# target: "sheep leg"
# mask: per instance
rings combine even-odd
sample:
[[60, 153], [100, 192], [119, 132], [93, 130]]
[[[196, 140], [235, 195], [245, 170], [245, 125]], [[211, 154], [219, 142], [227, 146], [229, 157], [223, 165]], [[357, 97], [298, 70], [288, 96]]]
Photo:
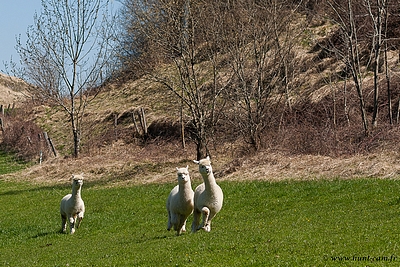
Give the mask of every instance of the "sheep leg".
[[185, 220], [184, 216], [182, 216], [182, 220], [184, 220], [183, 223], [182, 227], [181, 228], [181, 232], [186, 232], [186, 218]]
[[178, 229], [177, 230], [178, 224], [178, 219], [177, 214], [176, 214], [172, 212], [171, 213], [170, 220], [169, 225], [170, 223], [170, 228], [169, 228], [170, 230], [173, 226], [173, 228], [176, 232]]
[[207, 222], [207, 223], [203, 228], [206, 232], [210, 232], [211, 230], [211, 220]]
[[83, 217], [79, 216], [81, 217], [78, 217], [77, 227], [75, 228], [79, 228], [81, 223], [83, 219]]
[[198, 228], [200, 220], [201, 213], [196, 209], [193, 212], [193, 216], [192, 229], [192, 233], [194, 233], [200, 228]]
[[63, 233], [67, 232], [66, 231], [67, 218], [66, 216], [62, 214], [61, 216], [62, 222], [62, 228], [61, 228]]
[[168, 211], [168, 220], [167, 229], [169, 232], [172, 227], [171, 213], [172, 212]]
[[207, 207], [203, 207], [202, 210], [203, 220], [201, 226], [200, 225], [199, 229], [203, 229], [208, 232], [211, 230], [210, 227], [208, 220], [209, 219], [210, 211]]
[[71, 216], [69, 217], [70, 227], [70, 232], [72, 235], [75, 231], [75, 226], [76, 214], [75, 216]]
[[186, 219], [185, 215], [180, 214], [179, 217], [179, 221], [177, 225], [177, 235], [179, 236], [182, 232], [186, 232]]

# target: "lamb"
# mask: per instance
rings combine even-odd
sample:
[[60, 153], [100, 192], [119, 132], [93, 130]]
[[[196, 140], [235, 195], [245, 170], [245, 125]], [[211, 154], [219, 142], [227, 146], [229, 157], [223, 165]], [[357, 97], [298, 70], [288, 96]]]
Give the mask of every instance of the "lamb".
[[[221, 210], [223, 202], [223, 194], [222, 190], [215, 180], [212, 169], [211, 162], [208, 155], [206, 158], [199, 161], [194, 160], [194, 163], [199, 164], [199, 171], [202, 176], [204, 182], [196, 187], [194, 195], [194, 205], [192, 229], [193, 233], [201, 229], [205, 230], [207, 232], [211, 232], [211, 221], [220, 210]], [[200, 218], [202, 214], [202, 222], [200, 225]]]
[[168, 222], [167, 229], [168, 231], [173, 227], [177, 233], [178, 237], [182, 232], [186, 232], [186, 221], [188, 216], [192, 214], [194, 205], [193, 200], [194, 193], [192, 189], [191, 184], [189, 173], [188, 166], [185, 168], [177, 168], [177, 174], [178, 184], [171, 191], [168, 197], [166, 205], [167, 210], [168, 214]]
[[85, 208], [84, 202], [81, 197], [81, 190], [83, 183], [83, 174], [80, 175], [72, 175], [72, 194], [67, 195], [62, 198], [60, 206], [60, 211], [62, 222], [62, 233], [66, 233], [67, 218], [69, 219], [70, 227], [70, 232], [72, 235], [75, 231], [75, 223], [78, 229], [80, 225], [84, 216]]

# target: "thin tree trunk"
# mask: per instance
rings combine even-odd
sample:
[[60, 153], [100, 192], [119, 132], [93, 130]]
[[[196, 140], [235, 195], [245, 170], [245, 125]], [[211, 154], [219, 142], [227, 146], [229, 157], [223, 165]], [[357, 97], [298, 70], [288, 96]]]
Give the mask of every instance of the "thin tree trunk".
[[364, 135], [367, 136], [369, 135], [369, 130], [367, 118], [363, 92], [362, 80], [360, 58], [360, 53], [358, 49], [358, 45], [357, 28], [355, 24], [354, 14], [352, 8], [351, 2], [352, 1], [348, 0], [349, 18], [351, 33], [348, 37], [350, 54], [350, 62], [352, 73], [353, 78], [359, 99], [362, 122], [364, 130]]
[[400, 116], [400, 97], [398, 101], [398, 106], [396, 118], [396, 124], [399, 124]]
[[378, 44], [376, 44], [375, 58], [374, 69], [374, 88], [373, 107], [372, 126], [373, 128], [377, 128], [378, 108], [379, 86], [379, 54], [380, 49]]
[[185, 129], [183, 117], [183, 107], [184, 103], [183, 99], [181, 99], [180, 116], [181, 132], [181, 138], [182, 148], [185, 149]]
[[350, 126], [349, 111], [347, 103], [347, 78], [345, 78], [344, 82], [343, 91], [344, 97], [343, 95], [344, 101], [344, 111], [346, 119], [348, 126]]
[[388, 114], [390, 125], [393, 125], [392, 105], [392, 101], [390, 83], [390, 74], [388, 65], [387, 50], [387, 44], [386, 42], [386, 47], [384, 52], [385, 60], [385, 73], [387, 89], [387, 93], [388, 109]]
[[76, 129], [73, 130], [74, 140], [74, 156], [76, 159], [79, 155], [80, 149], [80, 135], [78, 130]]
[[70, 114], [71, 124], [72, 131], [73, 135], [73, 146], [74, 146], [73, 150], [73, 154], [75, 158], [78, 158], [80, 150], [80, 133], [75, 119], [74, 114]]
[[378, 2], [378, 12], [377, 10], [376, 21], [373, 15], [372, 11], [370, 11], [371, 17], [373, 21], [374, 27], [373, 48], [374, 46], [374, 93], [373, 108], [372, 125], [374, 128], [377, 127], [378, 110], [379, 84], [379, 71], [380, 59], [380, 55], [382, 40], [382, 20], [381, 16], [382, 8]]

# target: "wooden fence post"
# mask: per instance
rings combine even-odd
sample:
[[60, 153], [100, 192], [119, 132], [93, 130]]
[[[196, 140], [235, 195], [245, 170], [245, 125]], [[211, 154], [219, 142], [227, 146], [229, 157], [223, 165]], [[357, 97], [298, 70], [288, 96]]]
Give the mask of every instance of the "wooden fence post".
[[135, 117], [135, 113], [133, 110], [132, 115], [132, 117], [135, 128], [136, 131], [139, 136], [140, 134], [139, 130]]
[[56, 158], [57, 156], [57, 154], [55, 148], [51, 139], [50, 137], [49, 140], [48, 140], [53, 153]]
[[48, 136], [47, 132], [43, 132], [43, 136], [46, 143], [49, 148]]
[[46, 142], [48, 146], [52, 151], [55, 157], [57, 157], [57, 154], [54, 146], [51, 139], [48, 135], [47, 132], [43, 132], [43, 135]]
[[118, 139], [117, 127], [118, 125], [118, 116], [115, 112], [114, 117], [114, 129], [115, 141], [119, 140]]
[[145, 113], [143, 106], [141, 109], [140, 107], [140, 116], [141, 114], [140, 118], [141, 120], [140, 119], [141, 124], [144, 134], [145, 137], [147, 137], [147, 127]]

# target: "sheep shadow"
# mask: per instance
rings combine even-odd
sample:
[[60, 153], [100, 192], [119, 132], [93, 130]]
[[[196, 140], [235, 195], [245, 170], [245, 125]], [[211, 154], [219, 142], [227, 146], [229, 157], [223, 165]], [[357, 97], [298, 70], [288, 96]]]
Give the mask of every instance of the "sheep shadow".
[[62, 234], [61, 228], [60, 230], [49, 231], [45, 232], [40, 232], [30, 238], [35, 239], [40, 238], [52, 235], [61, 234]]
[[[65, 182], [65, 183], [46, 186], [40, 186], [33, 188], [15, 189], [2, 192], [0, 192], [0, 196], [12, 196], [33, 192], [53, 191], [55, 190], [66, 190], [66, 189], [70, 190], [71, 186], [71, 182]], [[101, 185], [106, 185], [108, 181], [96, 181], [92, 182], [85, 182], [84, 185], [85, 188], [90, 188]]]
[[22, 194], [30, 192], [47, 191], [60, 190], [65, 189], [66, 186], [64, 185], [55, 185], [51, 186], [40, 186], [35, 188], [21, 189], [10, 190], [3, 192], [0, 193], [0, 196], [9, 196]]
[[35, 239], [36, 238], [44, 237], [49, 235], [53, 233], [50, 232], [42, 232], [44, 233], [39, 233], [31, 237], [31, 238]]
[[139, 244], [141, 243], [145, 243], [149, 241], [153, 241], [168, 240], [172, 240], [176, 238], [181, 238], [182, 236], [189, 235], [187, 234], [183, 234], [179, 236], [178, 236], [175, 234], [170, 234], [172, 235], [166, 234], [164, 234], [152, 236], [149, 235], [148, 237], [146, 234], [143, 234], [140, 238], [135, 240], [135, 243]]

